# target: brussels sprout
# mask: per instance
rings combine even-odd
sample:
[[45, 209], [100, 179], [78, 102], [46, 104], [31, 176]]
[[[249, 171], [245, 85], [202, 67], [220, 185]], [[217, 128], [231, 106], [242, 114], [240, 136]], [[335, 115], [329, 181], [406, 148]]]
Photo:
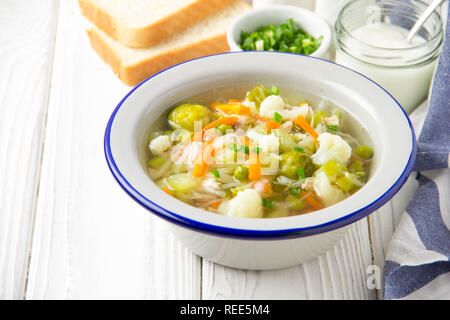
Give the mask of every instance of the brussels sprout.
[[166, 182], [169, 187], [176, 192], [185, 193], [187, 193], [194, 190], [198, 185], [198, 181], [194, 178], [188, 173], [182, 173], [178, 174], [174, 174], [167, 177], [165, 182]]
[[239, 166], [235, 168], [233, 176], [238, 180], [241, 181], [246, 181], [248, 178], [248, 168], [247, 168], [243, 166]]
[[195, 121], [202, 121], [202, 128], [206, 125], [211, 122], [212, 117], [212, 113], [210, 109], [204, 106], [197, 104], [182, 104], [171, 111], [168, 117], [169, 123], [172, 127], [176, 129], [179, 127], [194, 132], [194, 125]]
[[279, 131], [278, 129], [279, 145], [280, 152], [287, 152], [293, 150], [296, 145], [296, 143], [293, 137], [286, 131], [282, 129], [280, 129]]
[[179, 142], [186, 142], [190, 141], [192, 134], [191, 132], [185, 129], [177, 129], [172, 132], [170, 137], [172, 141]]
[[304, 173], [305, 177], [310, 177], [313, 173], [315, 168], [309, 156], [304, 153], [297, 151], [290, 151], [282, 154], [281, 155], [280, 163], [279, 168], [279, 173], [282, 175], [292, 179], [297, 179], [298, 177], [297, 168], [302, 168]]

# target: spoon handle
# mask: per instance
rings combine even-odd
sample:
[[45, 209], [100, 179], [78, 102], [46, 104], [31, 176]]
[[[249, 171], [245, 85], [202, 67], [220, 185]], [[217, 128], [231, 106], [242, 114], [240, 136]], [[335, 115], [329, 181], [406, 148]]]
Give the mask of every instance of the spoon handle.
[[407, 41], [410, 42], [415, 35], [423, 24], [428, 18], [431, 14], [444, 0], [434, 0], [425, 10], [411, 29], [407, 37]]

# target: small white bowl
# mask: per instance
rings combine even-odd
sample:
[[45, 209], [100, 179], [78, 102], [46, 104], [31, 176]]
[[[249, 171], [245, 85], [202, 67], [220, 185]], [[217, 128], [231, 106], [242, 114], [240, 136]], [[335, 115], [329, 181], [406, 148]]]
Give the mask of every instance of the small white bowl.
[[[415, 137], [409, 118], [393, 97], [371, 80], [356, 72], [332, 62], [308, 56], [278, 52], [254, 51], [250, 52], [231, 52], [199, 58], [173, 66], [145, 80], [126, 95], [114, 111], [107, 126], [104, 145], [107, 162], [116, 180], [129, 195], [147, 210], [166, 220], [182, 243], [202, 257], [227, 266], [249, 269], [272, 269], [290, 266], [307, 261], [324, 253], [335, 245], [345, 233], [348, 226], [379, 208], [393, 196], [407, 179], [413, 168], [416, 151]], [[312, 95], [317, 95], [332, 101], [361, 122], [373, 142], [374, 154], [370, 179], [358, 192], [337, 204], [312, 213], [282, 218], [264, 219], [235, 218], [209, 212], [189, 205], [170, 196], [158, 187], [147, 175], [144, 160], [140, 157], [145, 147], [145, 134], [150, 126], [176, 103], [191, 96], [214, 88], [243, 84], [278, 85], [282, 91], [284, 86], [295, 86]]]
[[254, 32], [258, 27], [272, 24], [275, 25], [286, 23], [287, 19], [292, 18], [298, 26], [316, 38], [323, 36], [321, 44], [317, 50], [310, 55], [310, 56], [328, 59], [332, 36], [331, 30], [327, 22], [313, 12], [309, 10], [294, 6], [286, 5], [269, 5], [260, 8], [252, 9], [241, 15], [234, 20], [230, 26], [227, 33], [227, 40], [231, 51], [244, 51], [239, 47], [241, 31]]

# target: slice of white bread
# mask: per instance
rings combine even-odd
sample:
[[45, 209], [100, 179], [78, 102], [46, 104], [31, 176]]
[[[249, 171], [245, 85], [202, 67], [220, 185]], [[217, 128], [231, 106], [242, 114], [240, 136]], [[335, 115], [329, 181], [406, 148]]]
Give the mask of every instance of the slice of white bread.
[[154, 46], [144, 49], [134, 49], [122, 45], [117, 41], [111, 38], [102, 31], [95, 27], [88, 29], [88, 33], [91, 45], [97, 52], [105, 62], [111, 66], [113, 70], [124, 83], [128, 85], [135, 85], [151, 75], [175, 64], [188, 60], [207, 55], [228, 51], [229, 47], [226, 40], [226, 33], [229, 25], [234, 18], [250, 8], [248, 4], [240, 0], [232, 0], [228, 5], [209, 17], [190, 27], [184, 31], [175, 35], [169, 39], [165, 40]]
[[228, 4], [231, 0], [79, 0], [79, 4], [82, 12], [92, 23], [111, 37], [126, 46], [137, 48], [145, 48], [156, 44], [164, 39], [173, 35], [200, 21], [224, 6]]

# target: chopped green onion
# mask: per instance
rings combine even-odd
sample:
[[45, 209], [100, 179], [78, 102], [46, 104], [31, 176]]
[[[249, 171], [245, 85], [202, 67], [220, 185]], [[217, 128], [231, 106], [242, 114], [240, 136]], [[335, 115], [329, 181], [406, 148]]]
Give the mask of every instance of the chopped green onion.
[[255, 46], [256, 50], [261, 51], [265, 50], [264, 49], [264, 40], [260, 39], [262, 40], [258, 40], [255, 42]]
[[328, 128], [328, 129], [332, 131], [336, 131], [335, 132], [339, 131], [339, 127], [336, 125], [330, 125], [326, 127]]
[[252, 151], [254, 153], [259, 154], [260, 152], [260, 148], [258, 147], [254, 147]]
[[262, 198], [262, 205], [267, 208], [272, 209], [274, 208], [275, 204], [274, 200], [273, 200]]
[[305, 177], [304, 171], [303, 168], [297, 168], [296, 171], [297, 171], [297, 175], [299, 179], [304, 179]]
[[294, 146], [294, 150], [300, 152], [304, 152], [304, 149], [300, 147], [296, 146]]
[[218, 170], [217, 169], [213, 169], [212, 171], [211, 169], [211, 173], [216, 177], [214, 178], [220, 178], [220, 174]]
[[272, 96], [273, 95], [279, 95], [279, 88], [273, 85], [271, 89]]
[[291, 194], [295, 196], [298, 196], [302, 194], [302, 189], [300, 188], [291, 188], [289, 189]]
[[[241, 31], [240, 40], [240, 47], [245, 51], [252, 50], [257, 50], [278, 51], [309, 55], [318, 49], [321, 44], [322, 36], [315, 38], [304, 30], [298, 27], [292, 18], [289, 18], [285, 23], [277, 25], [267, 25], [259, 27], [255, 32], [247, 32], [243, 30]], [[277, 96], [276, 90], [271, 93]]]
[[283, 118], [282, 117], [279, 113], [275, 112], [273, 116], [273, 118], [276, 122], [281, 123], [283, 122]]

